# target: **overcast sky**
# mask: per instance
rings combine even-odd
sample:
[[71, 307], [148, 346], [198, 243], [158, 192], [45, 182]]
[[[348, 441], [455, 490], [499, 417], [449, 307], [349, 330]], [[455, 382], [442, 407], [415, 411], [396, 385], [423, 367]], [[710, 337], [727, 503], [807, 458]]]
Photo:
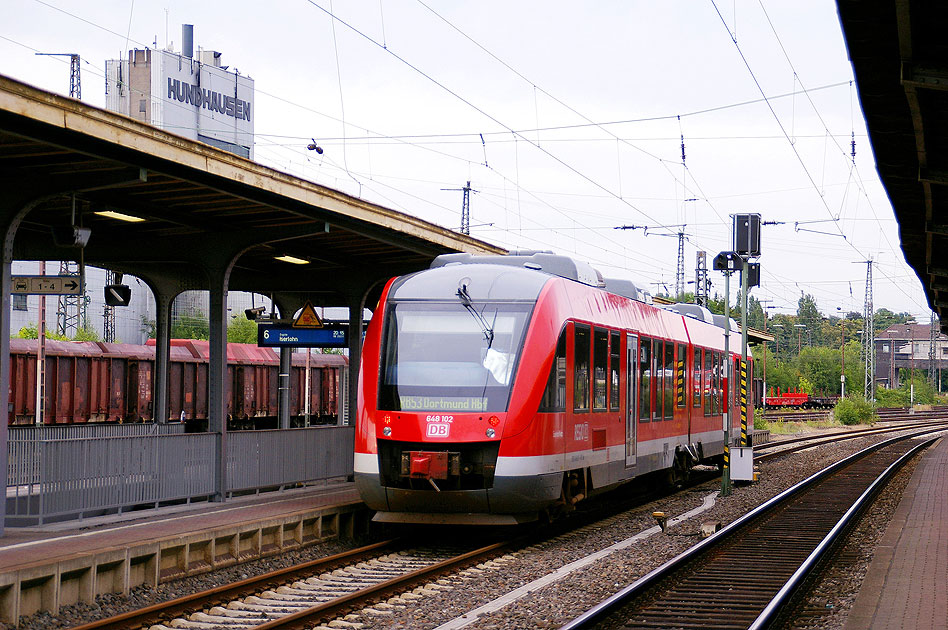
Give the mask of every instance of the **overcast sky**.
[[[256, 161], [457, 230], [460, 224], [461, 192], [456, 189], [471, 181], [471, 235], [509, 248], [549, 249], [590, 261], [606, 276], [629, 278], [657, 293], [661, 282], [674, 290], [679, 230], [685, 232], [685, 279], [693, 281], [696, 250], [715, 254], [729, 248], [731, 213], [759, 212], [769, 224], [763, 229], [762, 286], [752, 292], [775, 312], [794, 312], [802, 291], [814, 295], [823, 314], [863, 310], [867, 259], [874, 259], [874, 306], [910, 312], [925, 323], [930, 316], [918, 279], [904, 262], [892, 209], [878, 179], [834, 1], [668, 0], [664, 1], [532, 2], [405, 0], [286, 0], [268, 3], [107, 0], [80, 3], [63, 0], [4, 0], [0, 5], [0, 73], [55, 92], [69, 93], [69, 58], [35, 56], [35, 52], [78, 53], [82, 59], [82, 99], [91, 105], [104, 105], [104, 61], [135, 47], [180, 48], [182, 22], [194, 24], [196, 46], [223, 52], [222, 63], [256, 80]], [[713, 292], [724, 293], [723, 276], [712, 270]], [[305, 148], [314, 138], [325, 151], [321, 156]], [[649, 230], [616, 230], [621, 225], [649, 226]]]

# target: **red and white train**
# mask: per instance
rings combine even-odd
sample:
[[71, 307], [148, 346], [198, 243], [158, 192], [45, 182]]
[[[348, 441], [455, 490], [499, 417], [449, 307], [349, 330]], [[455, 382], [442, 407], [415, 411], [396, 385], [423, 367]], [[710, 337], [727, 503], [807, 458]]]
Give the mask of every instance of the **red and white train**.
[[[378, 521], [406, 523], [513, 524], [569, 508], [579, 500], [648, 473], [664, 472], [673, 480], [685, 476], [695, 463], [722, 463], [724, 447], [724, 414], [728, 404], [724, 329], [712, 322], [711, 313], [694, 305], [654, 306], [629, 282], [605, 280], [587, 264], [545, 252], [519, 252], [505, 256], [442, 255], [426, 270], [388, 282], [365, 338], [360, 375], [354, 469], [358, 490]], [[731, 440], [740, 436], [740, 419], [733, 413]], [[735, 367], [740, 354], [731, 353]]]

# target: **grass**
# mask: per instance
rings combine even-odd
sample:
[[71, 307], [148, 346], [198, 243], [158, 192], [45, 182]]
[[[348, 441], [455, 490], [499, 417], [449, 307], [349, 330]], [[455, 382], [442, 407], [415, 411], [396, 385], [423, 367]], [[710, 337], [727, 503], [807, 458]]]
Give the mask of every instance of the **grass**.
[[774, 435], [790, 435], [811, 432], [815, 430], [821, 430], [837, 428], [843, 428], [843, 424], [834, 420], [806, 421], [789, 421], [769, 422], [755, 415], [754, 422], [755, 429], [768, 430]]

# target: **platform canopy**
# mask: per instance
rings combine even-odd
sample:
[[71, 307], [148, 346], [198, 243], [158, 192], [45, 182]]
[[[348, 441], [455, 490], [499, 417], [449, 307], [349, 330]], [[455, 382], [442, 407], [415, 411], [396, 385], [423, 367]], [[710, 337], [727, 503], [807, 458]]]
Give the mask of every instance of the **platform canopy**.
[[944, 35], [948, 20], [948, 4], [934, 0], [838, 0], [837, 5], [879, 174], [894, 208], [899, 225], [902, 249], [908, 262], [922, 282], [930, 308], [940, 316], [942, 332], [948, 332], [948, 38]]
[[[82, 253], [84, 263], [146, 278], [172, 278], [179, 290], [207, 288], [202, 269], [237, 256], [229, 277], [229, 289], [265, 292], [306, 290], [312, 298], [322, 292], [345, 292], [391, 276], [424, 268], [436, 255], [449, 252], [500, 253], [500, 248], [408, 215], [336, 191], [119, 115], [0, 76], [0, 220], [18, 219], [13, 252], [16, 260], [78, 260], [77, 249], [60, 247], [53, 237], [54, 229], [64, 230], [67, 241], [73, 225], [91, 228], [91, 236]], [[132, 223], [101, 212], [116, 212], [142, 220]], [[295, 264], [276, 258], [288, 255], [306, 264]]]

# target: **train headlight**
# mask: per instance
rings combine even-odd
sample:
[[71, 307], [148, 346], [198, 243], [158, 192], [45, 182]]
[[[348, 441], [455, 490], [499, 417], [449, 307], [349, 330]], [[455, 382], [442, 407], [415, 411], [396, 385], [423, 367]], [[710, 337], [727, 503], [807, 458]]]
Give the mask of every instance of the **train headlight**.
[[492, 428], [488, 428], [486, 431], [486, 437], [491, 438], [495, 437], [495, 430]]
[[500, 421], [499, 417], [495, 415], [493, 415], [488, 419], [488, 423], [489, 423], [491, 427], [496, 427], [499, 425]]
[[387, 437], [391, 436], [392, 432], [392, 428], [389, 426], [385, 426], [382, 431], [383, 435]]

